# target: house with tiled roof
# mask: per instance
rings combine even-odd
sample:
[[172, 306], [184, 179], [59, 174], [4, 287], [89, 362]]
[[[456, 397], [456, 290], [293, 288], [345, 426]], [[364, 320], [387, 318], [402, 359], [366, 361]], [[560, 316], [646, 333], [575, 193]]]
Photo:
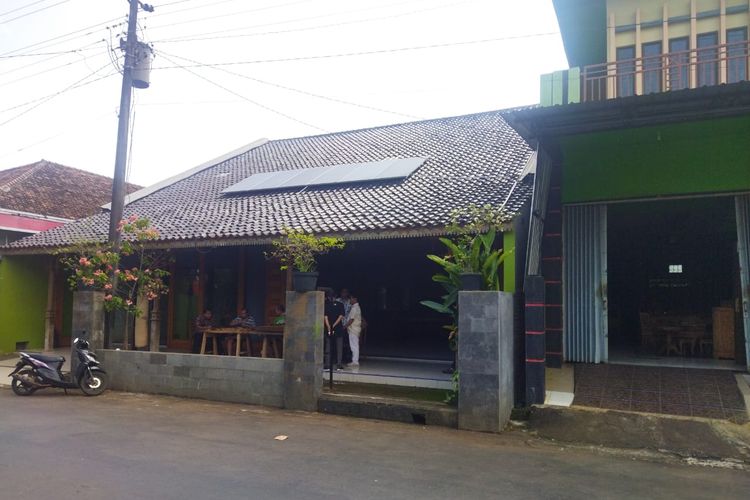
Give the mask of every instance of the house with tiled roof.
[[[45, 160], [41, 160], [31, 164], [0, 171], [0, 244], [6, 244], [22, 237], [59, 226], [63, 224], [101, 212], [101, 206], [111, 198], [112, 182], [110, 178]], [[137, 190], [139, 186], [127, 185], [128, 193]]]
[[[216, 323], [226, 323], [244, 306], [259, 324], [269, 323], [287, 288], [288, 276], [263, 256], [270, 242], [286, 228], [341, 237], [348, 242], [344, 250], [324, 256], [319, 263], [319, 285], [356, 291], [368, 322], [367, 354], [451, 360], [443, 326], [445, 318], [419, 304], [422, 300], [441, 296], [441, 288], [430, 279], [437, 270], [425, 254], [444, 252], [437, 237], [444, 234], [452, 211], [474, 204], [500, 207], [517, 216], [530, 202], [535, 155], [529, 145], [506, 123], [500, 111], [491, 112], [280, 140], [260, 140], [155, 185], [132, 193], [126, 200], [125, 216], [146, 216], [161, 235], [152, 246], [171, 249], [173, 260], [168, 293], [159, 305], [161, 313], [161, 343], [171, 350], [189, 350], [194, 317], [204, 308], [212, 308]], [[55, 250], [80, 241], [106, 241], [109, 213], [100, 213], [17, 241], [2, 249], [3, 266], [16, 259], [48, 261]], [[502, 271], [505, 290], [513, 291], [523, 251], [510, 252]], [[523, 217], [518, 217], [502, 238], [505, 250], [513, 250], [524, 242]], [[49, 306], [46, 292], [35, 302], [35, 314], [42, 322]], [[36, 277], [40, 290], [60, 290], [43, 271]], [[28, 343], [40, 345], [43, 327], [28, 332]], [[13, 350], [3, 338], [6, 334], [0, 331], [0, 350]], [[53, 281], [62, 282], [60, 274]]]

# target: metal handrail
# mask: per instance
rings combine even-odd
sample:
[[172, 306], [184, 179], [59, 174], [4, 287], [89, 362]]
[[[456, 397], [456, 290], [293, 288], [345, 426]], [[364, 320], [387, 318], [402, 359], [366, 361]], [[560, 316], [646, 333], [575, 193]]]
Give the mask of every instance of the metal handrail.
[[704, 86], [735, 82], [749, 79], [750, 59], [750, 41], [741, 41], [655, 55], [585, 66], [581, 74], [581, 101], [591, 101]]

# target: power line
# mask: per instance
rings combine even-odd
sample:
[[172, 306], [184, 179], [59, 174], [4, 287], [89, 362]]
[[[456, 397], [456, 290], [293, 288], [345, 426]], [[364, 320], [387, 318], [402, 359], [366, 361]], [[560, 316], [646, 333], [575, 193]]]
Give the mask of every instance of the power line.
[[[0, 52], [0, 57], [20, 52], [26, 49], [41, 46], [47, 46], [48, 42], [56, 41], [62, 38], [66, 38], [85, 31], [100, 27], [105, 27], [114, 22], [122, 19], [122, 17], [118, 17], [109, 20], [91, 25], [71, 32], [60, 35], [38, 42], [22, 47], [1, 53]], [[59, 42], [60, 43], [68, 42], [94, 33], [93, 30], [75, 37]], [[121, 22], [117, 24], [108, 26], [112, 28], [119, 26], [125, 23]]]
[[382, 5], [371, 6], [363, 9], [357, 9], [340, 12], [336, 12], [281, 21], [272, 22], [221, 30], [187, 35], [159, 40], [154, 43], [159, 43], [167, 41], [174, 42], [193, 37], [205, 35], [224, 34], [231, 32], [245, 30], [254, 28], [279, 25], [330, 17], [339, 15], [356, 13], [402, 5], [412, 3], [423, 0], [411, 0], [403, 3], [403, 1]]
[[184, 3], [193, 0], [182, 0], [174, 2], [154, 6], [158, 9], [156, 13], [147, 16], [147, 19], [152, 19], [156, 17], [161, 17], [167, 15], [171, 15], [187, 11], [210, 7], [220, 4], [237, 1], [239, 0], [220, 0], [213, 2], [185, 8], [173, 11], [167, 10], [167, 12], [163, 12], [161, 9], [168, 6], [175, 4]]
[[[47, 52], [29, 53], [0, 56], [0, 59], [7, 59], [23, 57], [37, 57], [51, 55], [61, 55], [78, 52], [86, 50], [94, 50], [92, 49], [78, 48], [80, 49], [65, 50], [63, 51]], [[90, 43], [86, 46], [91, 45]], [[97, 41], [93, 43], [98, 43]], [[35, 62], [31, 64], [36, 64]]]
[[30, 3], [10, 10], [2, 13], [0, 13], [0, 17], [22, 10], [43, 2], [48, 0], [37, 0], [35, 1]]
[[[57, 93], [53, 93], [46, 96], [39, 97], [21, 104], [15, 105], [11, 107], [0, 110], [0, 114], [9, 111], [23, 107], [46, 99], [52, 96], [57, 95]], [[96, 82], [110, 77], [115, 75], [120, 72], [113, 72], [108, 74], [86, 82], [85, 83], [81, 83], [70, 88], [69, 90], [73, 90]]]
[[[418, 116], [354, 102], [323, 95], [300, 89], [260, 79], [239, 73], [220, 67], [216, 67], [212, 65], [205, 65], [223, 72], [269, 86], [332, 102], [338, 103], [378, 112], [385, 113], [418, 120], [425, 119]], [[166, 53], [163, 51], [159, 51], [160, 55], [171, 56], [191, 63], [200, 64], [204, 63], [184, 57]]]
[[0, 127], [1, 127], [17, 119], [42, 105], [56, 97], [74, 88], [109, 65], [109, 62], [107, 64], [70, 85], [55, 93], [49, 95], [38, 102], [34, 105], [12, 117], [0, 123]]
[[397, 18], [415, 14], [454, 6], [470, 2], [472, 0], [461, 0], [461, 1], [418, 9], [400, 13], [383, 16], [352, 20], [320, 25], [289, 29], [251, 33], [228, 35], [227, 34], [208, 37], [202, 37], [188, 38], [182, 37], [175, 39], [171, 39], [159, 40], [158, 43], [176, 43], [222, 39], [240, 38], [280, 34], [307, 31], [358, 24]]
[[253, 12], [269, 10], [308, 2], [312, 0], [297, 0], [281, 4], [266, 6], [264, 7], [251, 9], [235, 12], [220, 14], [212, 16], [175, 22], [170, 24], [153, 26], [148, 27], [151, 30], [198, 22], [202, 22], [215, 19]]
[[317, 55], [255, 60], [199, 64], [195, 64], [182, 66], [161, 66], [152, 69], [166, 69], [190, 67], [215, 66], [215, 67], [254, 64], [311, 60], [331, 59], [335, 58], [394, 53], [439, 48], [463, 46], [528, 38], [559, 35], [559, 32], [547, 32], [514, 36], [444, 43], [388, 49]]
[[0, 83], [0, 87], [2, 87], [15, 83], [39, 76], [40, 75], [44, 74], [77, 64], [82, 62], [86, 62], [86, 58], [82, 59], [78, 59], [71, 61], [34, 73], [12, 80]]
[[18, 16], [4, 21], [0, 22], [0, 25], [4, 24], [26, 17], [45, 10], [49, 9], [62, 4], [69, 2], [71, 0], [62, 0], [55, 4], [44, 7], [38, 9]]
[[236, 92], [184, 66], [177, 65], [177, 63], [168, 57], [163, 55], [166, 59], [174, 64], [178, 67], [203, 80], [256, 106], [288, 119], [295, 122], [322, 132], [328, 132], [324, 129], [312, 124], [270, 107]]

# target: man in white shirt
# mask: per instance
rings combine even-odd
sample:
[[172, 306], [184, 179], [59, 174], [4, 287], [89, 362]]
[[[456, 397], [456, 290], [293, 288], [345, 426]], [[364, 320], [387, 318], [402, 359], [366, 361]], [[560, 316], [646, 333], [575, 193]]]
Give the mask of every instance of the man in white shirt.
[[348, 334], [350, 346], [352, 353], [352, 360], [351, 367], [359, 367], [359, 343], [362, 326], [362, 318], [361, 309], [356, 296], [351, 294], [349, 298], [350, 308], [347, 318], [346, 326]]

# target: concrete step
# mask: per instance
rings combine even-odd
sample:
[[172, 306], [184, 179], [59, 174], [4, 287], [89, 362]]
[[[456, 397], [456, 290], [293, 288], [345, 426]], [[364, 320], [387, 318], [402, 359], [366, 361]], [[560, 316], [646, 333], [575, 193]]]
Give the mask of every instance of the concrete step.
[[457, 413], [456, 409], [445, 404], [370, 395], [325, 392], [318, 402], [318, 410], [322, 413], [334, 414], [344, 416], [383, 420], [434, 426], [457, 427]]

